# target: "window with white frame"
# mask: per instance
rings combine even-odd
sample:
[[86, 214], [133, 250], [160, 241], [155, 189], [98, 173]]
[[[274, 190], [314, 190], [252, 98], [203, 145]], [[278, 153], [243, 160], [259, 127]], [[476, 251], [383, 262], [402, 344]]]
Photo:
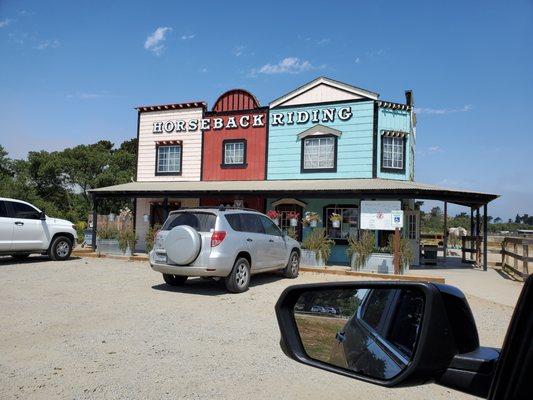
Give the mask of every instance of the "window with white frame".
[[336, 138], [332, 136], [325, 137], [311, 137], [303, 139], [303, 157], [302, 170], [331, 170], [335, 168]]
[[156, 174], [181, 174], [181, 164], [182, 148], [180, 144], [175, 145], [158, 146], [157, 151]]
[[404, 168], [404, 145], [405, 137], [398, 137], [382, 136], [382, 168], [396, 169], [400, 170]]
[[241, 165], [245, 164], [246, 157], [245, 153], [246, 149], [245, 142], [244, 140], [240, 141], [232, 141], [224, 142], [224, 157], [223, 164], [231, 166], [232, 165]]

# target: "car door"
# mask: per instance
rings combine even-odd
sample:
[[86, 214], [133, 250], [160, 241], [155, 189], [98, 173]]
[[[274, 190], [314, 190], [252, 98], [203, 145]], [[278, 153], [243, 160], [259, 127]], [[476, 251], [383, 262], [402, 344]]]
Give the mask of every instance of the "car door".
[[273, 265], [268, 253], [269, 248], [267, 235], [265, 235], [263, 226], [258, 214], [248, 213], [241, 213], [241, 220], [242, 228], [245, 235], [247, 244], [250, 249], [250, 253], [255, 253], [255, 259], [252, 259], [252, 269], [263, 269], [268, 268]]
[[45, 231], [46, 229], [46, 222], [40, 219], [40, 211], [26, 203], [11, 201], [7, 201], [6, 205], [11, 208], [12, 219], [13, 223], [13, 238], [11, 250], [18, 251], [25, 251], [44, 250], [46, 239]]
[[275, 266], [282, 266], [287, 263], [289, 254], [288, 256], [286, 248], [286, 243], [280, 230], [270, 219], [260, 214], [259, 218], [260, 218], [266, 235], [268, 239], [268, 254], [270, 258], [270, 262]]
[[0, 252], [9, 251], [12, 245], [14, 225], [14, 221], [8, 213], [6, 205], [4, 201], [0, 201]]

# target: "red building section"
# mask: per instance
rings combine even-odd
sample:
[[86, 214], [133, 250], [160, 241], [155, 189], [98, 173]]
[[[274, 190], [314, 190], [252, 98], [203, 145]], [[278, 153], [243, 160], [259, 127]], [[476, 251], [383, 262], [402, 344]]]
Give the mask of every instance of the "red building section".
[[235, 89], [222, 94], [215, 103], [211, 112], [205, 113], [204, 118], [209, 120], [204, 122], [203, 139], [202, 164], [202, 180], [208, 181], [227, 180], [262, 180], [266, 178], [266, 147], [268, 120], [268, 107], [261, 107], [254, 95], [242, 89]]

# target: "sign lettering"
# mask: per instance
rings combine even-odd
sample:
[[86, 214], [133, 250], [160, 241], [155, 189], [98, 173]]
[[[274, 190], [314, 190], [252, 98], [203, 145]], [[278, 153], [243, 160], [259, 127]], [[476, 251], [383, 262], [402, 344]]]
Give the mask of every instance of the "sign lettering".
[[251, 115], [244, 115], [240, 117], [230, 116], [225, 123], [223, 118], [208, 118], [185, 120], [174, 120], [158, 121], [154, 122], [152, 132], [156, 134], [176, 132], [196, 131], [199, 129], [205, 131], [212, 130], [231, 129], [255, 127], [261, 127], [265, 126], [265, 114], [253, 114]]

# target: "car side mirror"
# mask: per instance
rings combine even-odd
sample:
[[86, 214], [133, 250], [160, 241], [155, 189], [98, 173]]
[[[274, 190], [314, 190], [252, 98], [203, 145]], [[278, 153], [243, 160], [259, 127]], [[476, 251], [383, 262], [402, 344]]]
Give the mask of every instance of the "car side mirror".
[[276, 304], [276, 312], [281, 334], [281, 346], [286, 355], [299, 362], [334, 373], [384, 386], [408, 386], [435, 381], [440, 384], [480, 396], [487, 394], [499, 354], [495, 349], [480, 348], [476, 326], [468, 304], [462, 292], [451, 286], [420, 282], [343, 282], [292, 286], [286, 289]]
[[39, 215], [39, 219], [43, 221], [46, 220], [46, 215], [44, 210], [40, 211]]

